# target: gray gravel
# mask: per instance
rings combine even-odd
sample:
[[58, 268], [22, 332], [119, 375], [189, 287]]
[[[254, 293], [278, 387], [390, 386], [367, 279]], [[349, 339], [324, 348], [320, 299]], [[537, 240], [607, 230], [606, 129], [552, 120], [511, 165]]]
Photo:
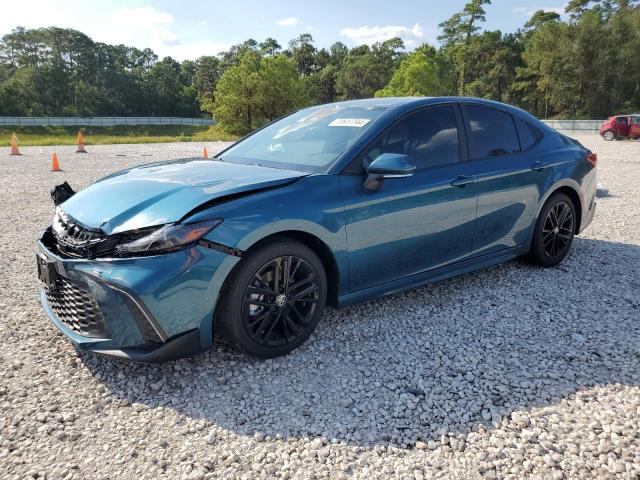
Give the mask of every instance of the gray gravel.
[[[640, 142], [605, 142], [595, 135], [580, 139], [599, 154], [599, 181], [610, 193], [600, 201], [595, 222], [575, 243], [569, 258], [557, 268], [545, 270], [514, 262], [339, 311], [328, 310], [316, 333], [303, 347], [286, 358], [257, 362], [222, 346], [195, 358], [158, 365], [138, 365], [76, 353], [68, 342], [49, 322], [38, 304], [33, 239], [54, 213], [47, 191], [64, 179], [79, 188], [111, 171], [142, 162], [199, 154], [204, 144], [90, 146], [88, 156], [74, 155], [70, 147], [57, 149], [64, 173], [49, 173], [51, 147], [25, 148], [23, 158], [0, 153], [0, 228], [3, 251], [0, 261], [0, 472], [2, 478], [347, 478], [638, 478], [640, 474], [640, 198]], [[221, 146], [208, 144], [211, 153]]]

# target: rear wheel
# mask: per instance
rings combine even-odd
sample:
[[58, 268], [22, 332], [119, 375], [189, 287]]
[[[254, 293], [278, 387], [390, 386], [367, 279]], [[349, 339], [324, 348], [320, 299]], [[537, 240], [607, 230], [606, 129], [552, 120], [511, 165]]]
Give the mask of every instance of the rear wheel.
[[603, 131], [602, 137], [607, 141], [611, 141], [615, 139], [615, 134], [612, 130], [608, 130], [604, 132]]
[[327, 282], [323, 265], [315, 253], [305, 245], [286, 238], [278, 238], [246, 254], [227, 281], [216, 314], [217, 322], [216, 327], [226, 340], [247, 354], [262, 358], [271, 358], [287, 354], [299, 346], [311, 335], [320, 319], [326, 302]]
[[531, 249], [529, 253], [529, 259], [536, 264], [547, 267], [556, 265], [564, 259], [570, 248], [574, 237], [576, 225], [576, 210], [572, 200], [566, 195], [562, 193], [555, 193], [545, 204], [536, 222]]

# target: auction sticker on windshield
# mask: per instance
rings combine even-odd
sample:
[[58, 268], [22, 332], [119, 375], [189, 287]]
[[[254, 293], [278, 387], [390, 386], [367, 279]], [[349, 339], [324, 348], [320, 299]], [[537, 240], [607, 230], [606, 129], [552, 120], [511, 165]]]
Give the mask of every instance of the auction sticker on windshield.
[[360, 128], [367, 124], [371, 120], [367, 118], [339, 118], [333, 120], [328, 126], [335, 127], [355, 127]]

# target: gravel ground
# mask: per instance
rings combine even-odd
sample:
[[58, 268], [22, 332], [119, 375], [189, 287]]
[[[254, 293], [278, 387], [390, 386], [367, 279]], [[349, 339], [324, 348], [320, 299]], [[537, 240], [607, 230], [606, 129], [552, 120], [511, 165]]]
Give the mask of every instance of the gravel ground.
[[[286, 358], [257, 362], [222, 346], [194, 358], [158, 365], [140, 365], [75, 353], [68, 341], [51, 325], [38, 304], [34, 257], [36, 233], [49, 222], [53, 212], [48, 189], [64, 179], [79, 188], [111, 171], [142, 162], [200, 154], [203, 144], [88, 146], [89, 155], [75, 155], [72, 148], [58, 148], [63, 173], [49, 172], [51, 147], [24, 148], [23, 158], [0, 154], [0, 218], [3, 253], [0, 260], [0, 476], [4, 478], [303, 478], [613, 478], [640, 478], [640, 196], [637, 183], [640, 173], [640, 142], [605, 142], [595, 135], [580, 139], [599, 154], [599, 178], [610, 194], [600, 200], [595, 221], [575, 242], [572, 253], [560, 267], [545, 270], [514, 262], [338, 311], [328, 309], [315, 335], [301, 348]], [[212, 153], [222, 145], [207, 144]]]

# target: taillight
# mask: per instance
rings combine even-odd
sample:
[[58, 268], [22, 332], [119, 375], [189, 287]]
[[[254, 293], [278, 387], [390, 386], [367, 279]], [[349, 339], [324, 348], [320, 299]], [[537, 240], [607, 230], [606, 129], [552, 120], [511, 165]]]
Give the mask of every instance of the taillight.
[[597, 162], [597, 154], [593, 153], [589, 153], [586, 157], [586, 160], [594, 166], [596, 166]]

